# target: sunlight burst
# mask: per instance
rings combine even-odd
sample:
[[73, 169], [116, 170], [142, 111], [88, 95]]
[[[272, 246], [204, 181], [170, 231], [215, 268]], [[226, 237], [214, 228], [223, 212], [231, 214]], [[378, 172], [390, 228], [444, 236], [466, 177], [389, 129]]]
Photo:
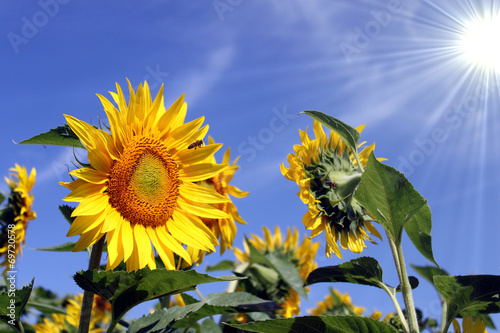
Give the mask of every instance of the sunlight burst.
[[480, 18], [465, 25], [463, 36], [461, 42], [461, 46], [463, 54], [466, 60], [484, 69], [496, 70], [500, 70], [500, 45], [499, 41], [500, 33], [500, 16], [488, 16], [490, 17]]

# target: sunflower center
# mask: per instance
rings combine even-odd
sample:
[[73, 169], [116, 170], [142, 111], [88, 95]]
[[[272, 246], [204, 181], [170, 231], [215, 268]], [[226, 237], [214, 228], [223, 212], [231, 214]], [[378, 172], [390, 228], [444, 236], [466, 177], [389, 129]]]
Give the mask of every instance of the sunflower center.
[[156, 227], [164, 225], [173, 214], [179, 193], [178, 184], [178, 169], [167, 148], [162, 142], [146, 137], [142, 137], [133, 141], [123, 152], [120, 159], [116, 161], [112, 167], [107, 189], [110, 204], [127, 220], [133, 225], [141, 224], [147, 227]]

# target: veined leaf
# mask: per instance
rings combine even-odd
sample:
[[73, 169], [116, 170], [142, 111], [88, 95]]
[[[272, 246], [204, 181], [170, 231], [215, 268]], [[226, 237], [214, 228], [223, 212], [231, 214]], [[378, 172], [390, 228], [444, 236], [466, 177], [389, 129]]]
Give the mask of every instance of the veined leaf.
[[32, 144], [51, 145], [66, 146], [78, 148], [85, 148], [78, 137], [71, 129], [66, 123], [65, 125], [52, 129], [48, 132], [42, 133], [31, 138], [26, 140], [21, 141], [19, 144]]
[[384, 285], [382, 268], [374, 258], [368, 257], [360, 257], [344, 263], [334, 266], [320, 267], [311, 272], [306, 281], [306, 285], [309, 285], [322, 282], [345, 282], [373, 286], [380, 288]]
[[363, 207], [368, 210], [369, 214], [384, 227], [398, 247], [401, 243], [403, 227], [405, 229], [410, 239], [423, 256], [432, 262], [437, 265], [433, 257], [430, 232], [431, 228], [431, 213], [426, 201], [414, 188], [404, 175], [395, 169], [379, 162], [372, 153], [369, 158], [365, 171], [359, 184], [354, 196]]
[[341, 137], [352, 152], [357, 152], [357, 148], [359, 143], [360, 137], [360, 133], [356, 129], [345, 123], [333, 117], [318, 111], [308, 110], [301, 112], [308, 115], [336, 133]]
[[307, 316], [305, 317], [299, 317], [284, 319], [279, 319], [262, 321], [244, 324], [225, 324], [229, 326], [251, 332], [270, 333], [287, 333], [291, 332], [296, 333], [306, 332], [313, 333], [393, 333], [397, 331], [394, 328], [387, 324], [371, 318], [355, 316]]
[[212, 282], [224, 282], [241, 279], [235, 276], [222, 276], [217, 278], [204, 274], [197, 273], [196, 271], [177, 271], [161, 269], [151, 270], [147, 267], [133, 272], [117, 271], [104, 271], [98, 272], [94, 270], [81, 271], [75, 274], [74, 278], [77, 284], [83, 289], [94, 293], [101, 296], [111, 303], [112, 309], [112, 316], [113, 322], [117, 322], [128, 310], [140, 303], [160, 297], [179, 293], [190, 290], [194, 290], [197, 285]]
[[474, 319], [483, 314], [500, 313], [500, 276], [488, 275], [469, 275], [467, 276], [433, 276], [434, 285], [445, 301], [447, 305], [447, 326], [457, 315], [471, 315]]
[[448, 276], [449, 274], [444, 270], [440, 268], [433, 266], [422, 266], [410, 265], [412, 268], [424, 278], [431, 283], [434, 284], [433, 277], [436, 276]]
[[[11, 289], [8, 286], [7, 292], [0, 292], [0, 320], [12, 326], [21, 331], [21, 325], [20, 316], [23, 312], [28, 301], [33, 287], [34, 277], [30, 284], [20, 289]], [[10, 284], [9, 276], [7, 276], [7, 279]]]
[[181, 307], [175, 306], [169, 309], [162, 309], [148, 316], [146, 316], [132, 323], [129, 329], [129, 333], [141, 332], [145, 332], [143, 328], [147, 328], [148, 332], [161, 330], [170, 327], [180, 327], [182, 328], [194, 326], [200, 319], [215, 315], [231, 312], [236, 313], [241, 313], [259, 311], [273, 311], [281, 308], [273, 302], [264, 300], [250, 294], [243, 292], [235, 292], [233, 293], [220, 293], [207, 295], [204, 300]]

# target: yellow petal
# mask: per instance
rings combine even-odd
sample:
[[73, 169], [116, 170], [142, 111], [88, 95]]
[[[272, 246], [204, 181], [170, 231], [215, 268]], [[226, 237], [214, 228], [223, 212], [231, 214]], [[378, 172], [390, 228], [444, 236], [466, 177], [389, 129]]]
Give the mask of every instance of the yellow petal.
[[178, 211], [174, 211], [172, 219], [167, 222], [168, 229], [174, 238], [187, 245], [190, 246], [207, 251], [215, 251], [215, 246], [219, 243], [213, 234], [200, 219], [192, 216], [185, 215]]
[[95, 195], [90, 196], [81, 201], [80, 203], [72, 213], [72, 217], [83, 215], [95, 215], [101, 213], [109, 204], [109, 197], [105, 194], [100, 193]]
[[105, 173], [89, 168], [80, 168], [69, 172], [70, 174], [75, 176], [88, 182], [95, 184], [103, 184], [107, 182], [109, 177], [109, 175]]
[[225, 165], [222, 165], [207, 163], [199, 163], [201, 164], [196, 164], [181, 168], [179, 171], [179, 177], [182, 181], [187, 182], [191, 182], [202, 181], [210, 178], [218, 174], [224, 170], [229, 166]]
[[229, 218], [229, 215], [225, 212], [214, 207], [210, 205], [198, 203], [195, 205], [189, 203], [182, 199], [182, 197], [178, 197], [177, 203], [180, 209], [191, 214], [202, 217], [209, 218], [217, 219], [222, 218]]
[[216, 144], [212, 145], [208, 145], [204, 146], [194, 149], [183, 149], [178, 152], [175, 156], [180, 160], [183, 165], [198, 163], [213, 155], [217, 151], [222, 147], [222, 144]]
[[[187, 251], [182, 246], [165, 228], [160, 227], [156, 229], [156, 233], [158, 237], [159, 243], [163, 248], [166, 253], [169, 250], [174, 252], [189, 263], [191, 265], [192, 263], [191, 258]], [[171, 220], [169, 220], [168, 225], [170, 225]]]
[[228, 197], [221, 195], [214, 190], [208, 189], [200, 186], [193, 183], [184, 183], [179, 188], [179, 192], [181, 196], [189, 200], [204, 203], [213, 203], [230, 202], [230, 199]]

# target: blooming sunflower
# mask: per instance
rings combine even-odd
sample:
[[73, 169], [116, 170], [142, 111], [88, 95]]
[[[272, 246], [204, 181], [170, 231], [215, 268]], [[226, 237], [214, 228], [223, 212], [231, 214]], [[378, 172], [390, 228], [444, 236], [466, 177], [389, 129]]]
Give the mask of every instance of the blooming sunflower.
[[[308, 205], [308, 209], [302, 220], [307, 230], [311, 230], [310, 239], [325, 231], [327, 244], [325, 251], [328, 258], [332, 252], [342, 260], [342, 256], [337, 240], [343, 249], [348, 249], [353, 252], [360, 254], [365, 247], [365, 240], [375, 243], [368, 234], [370, 233], [381, 239], [380, 235], [370, 222], [371, 218], [366, 211], [353, 196], [355, 190], [361, 179], [361, 170], [346, 145], [336, 133], [331, 131], [328, 138], [319, 122], [314, 121], [313, 128], [316, 137], [312, 140], [305, 131], [300, 130], [301, 145], [294, 145], [294, 153], [289, 154], [287, 159], [290, 167], [286, 168], [282, 162], [280, 166], [282, 174], [288, 179], [296, 182], [300, 190], [298, 195], [304, 203]], [[375, 143], [361, 150], [359, 157], [361, 164], [365, 166], [371, 153], [375, 147]], [[361, 133], [364, 126], [360, 126], [356, 129]], [[360, 147], [366, 143], [362, 142]]]
[[[227, 213], [228, 218], [202, 218], [202, 220], [210, 229], [220, 241], [221, 256], [227, 248], [232, 249], [233, 242], [237, 231], [235, 221], [241, 224], [247, 224], [241, 217], [232, 201], [227, 202], [215, 204], [216, 208]], [[229, 167], [211, 178], [195, 183], [205, 188], [212, 189], [221, 195], [229, 198], [229, 195], [239, 198], [246, 197], [250, 192], [244, 192], [234, 186], [229, 184], [239, 166], [236, 166], [239, 156], [230, 165], [230, 148], [228, 148], [224, 154], [222, 164]], [[188, 252], [190, 252], [194, 262], [196, 261], [200, 264], [206, 251], [196, 250], [188, 246]], [[214, 156], [209, 156], [205, 162], [216, 164]], [[214, 144], [213, 138], [209, 136], [209, 144]]]
[[462, 322], [463, 332], [461, 329], [460, 325], [456, 319], [453, 320], [453, 326], [455, 330], [455, 333], [487, 333], [486, 327], [484, 322], [479, 318], [478, 318], [474, 321], [471, 315], [466, 317], [464, 317]]
[[36, 214], [32, 209], [34, 197], [31, 192], [35, 182], [36, 176], [36, 171], [33, 167], [29, 176], [25, 167], [16, 164], [15, 167], [10, 169], [11, 173], [10, 178], [4, 177], [10, 188], [10, 193], [8, 197], [8, 204], [0, 213], [0, 224], [1, 228], [0, 237], [0, 258], [4, 257], [1, 261], [0, 266], [5, 267], [3, 273], [8, 269], [9, 265], [13, 260], [8, 260], [8, 250], [15, 251], [15, 256], [22, 255], [22, 249], [25, 244], [25, 238], [26, 230], [28, 226], [28, 222], [36, 218]]
[[[79, 325], [83, 295], [84, 294], [79, 294], [72, 298], [67, 299], [66, 304], [66, 314], [52, 314], [50, 318], [44, 318], [40, 323], [33, 325], [37, 333], [54, 333], [77, 332]], [[92, 311], [89, 333], [97, 333], [104, 332], [105, 329], [98, 327], [102, 324], [107, 325], [110, 321], [110, 310], [104, 313], [101, 307], [106, 303], [102, 303], [97, 296], [94, 300]]]
[[[266, 227], [263, 227], [264, 235], [264, 240], [258, 236], [254, 234], [248, 240], [256, 249], [264, 255], [273, 252], [280, 253], [294, 264], [303, 282], [305, 282], [310, 272], [317, 267], [317, 263], [313, 262], [320, 244], [311, 242], [309, 238], [305, 237], [299, 246], [299, 235], [296, 227], [292, 232], [289, 227], [284, 243], [282, 239], [281, 229], [276, 225], [274, 237]], [[289, 287], [285, 282], [280, 280], [277, 272], [271, 271], [268, 267], [257, 266], [249, 274], [254, 274], [256, 279], [263, 278], [262, 288], [257, 285], [257, 296], [274, 301], [284, 309], [279, 311], [277, 315], [287, 318], [300, 314], [300, 298], [297, 292]], [[245, 242], [244, 244], [244, 251], [234, 247], [234, 254], [241, 263], [250, 263], [250, 250]], [[265, 289], [269, 283], [274, 285], [272, 289]], [[249, 280], [255, 278], [251, 275]], [[250, 282], [255, 284], [256, 280]]]
[[[317, 306], [314, 308], [307, 311], [313, 316], [326, 315], [352, 315], [361, 316], [365, 309], [364, 307], [359, 307], [352, 304], [351, 299], [347, 292], [343, 295], [337, 290], [329, 287], [330, 294], [326, 296], [325, 300], [317, 302]], [[377, 316], [380, 313], [376, 313]]]
[[154, 248], [167, 269], [176, 269], [181, 261], [176, 266], [174, 253], [191, 265], [192, 260], [184, 245], [203, 251], [215, 251], [218, 240], [209, 228], [202, 222], [202, 218], [224, 219], [229, 217], [227, 213], [216, 208], [212, 204], [226, 203], [230, 199], [195, 183], [210, 178], [225, 170], [227, 166], [203, 162], [220, 148], [222, 144], [211, 144], [195, 149], [188, 149], [193, 142], [203, 139], [208, 130], [208, 125], [201, 127], [204, 117], [184, 123], [187, 108], [183, 94], [167, 111], [164, 106], [162, 85], [156, 98], [152, 100], [147, 82], [140, 84], [136, 93], [128, 81], [130, 97], [128, 105], [121, 88], [117, 83], [117, 93], [110, 92], [118, 109], [105, 97], [98, 95], [104, 107], [109, 123], [109, 132], [99, 129], [69, 115], [65, 115], [68, 124], [88, 150], [88, 166], [69, 172], [78, 179], [68, 183], [60, 183], [72, 191], [64, 200], [80, 203], [72, 213], [74, 219], [67, 236], [81, 235], [73, 251], [79, 251], [92, 245], [106, 234], [108, 255], [107, 269], [114, 269], [123, 259], [129, 272], [147, 266], [156, 269]]

